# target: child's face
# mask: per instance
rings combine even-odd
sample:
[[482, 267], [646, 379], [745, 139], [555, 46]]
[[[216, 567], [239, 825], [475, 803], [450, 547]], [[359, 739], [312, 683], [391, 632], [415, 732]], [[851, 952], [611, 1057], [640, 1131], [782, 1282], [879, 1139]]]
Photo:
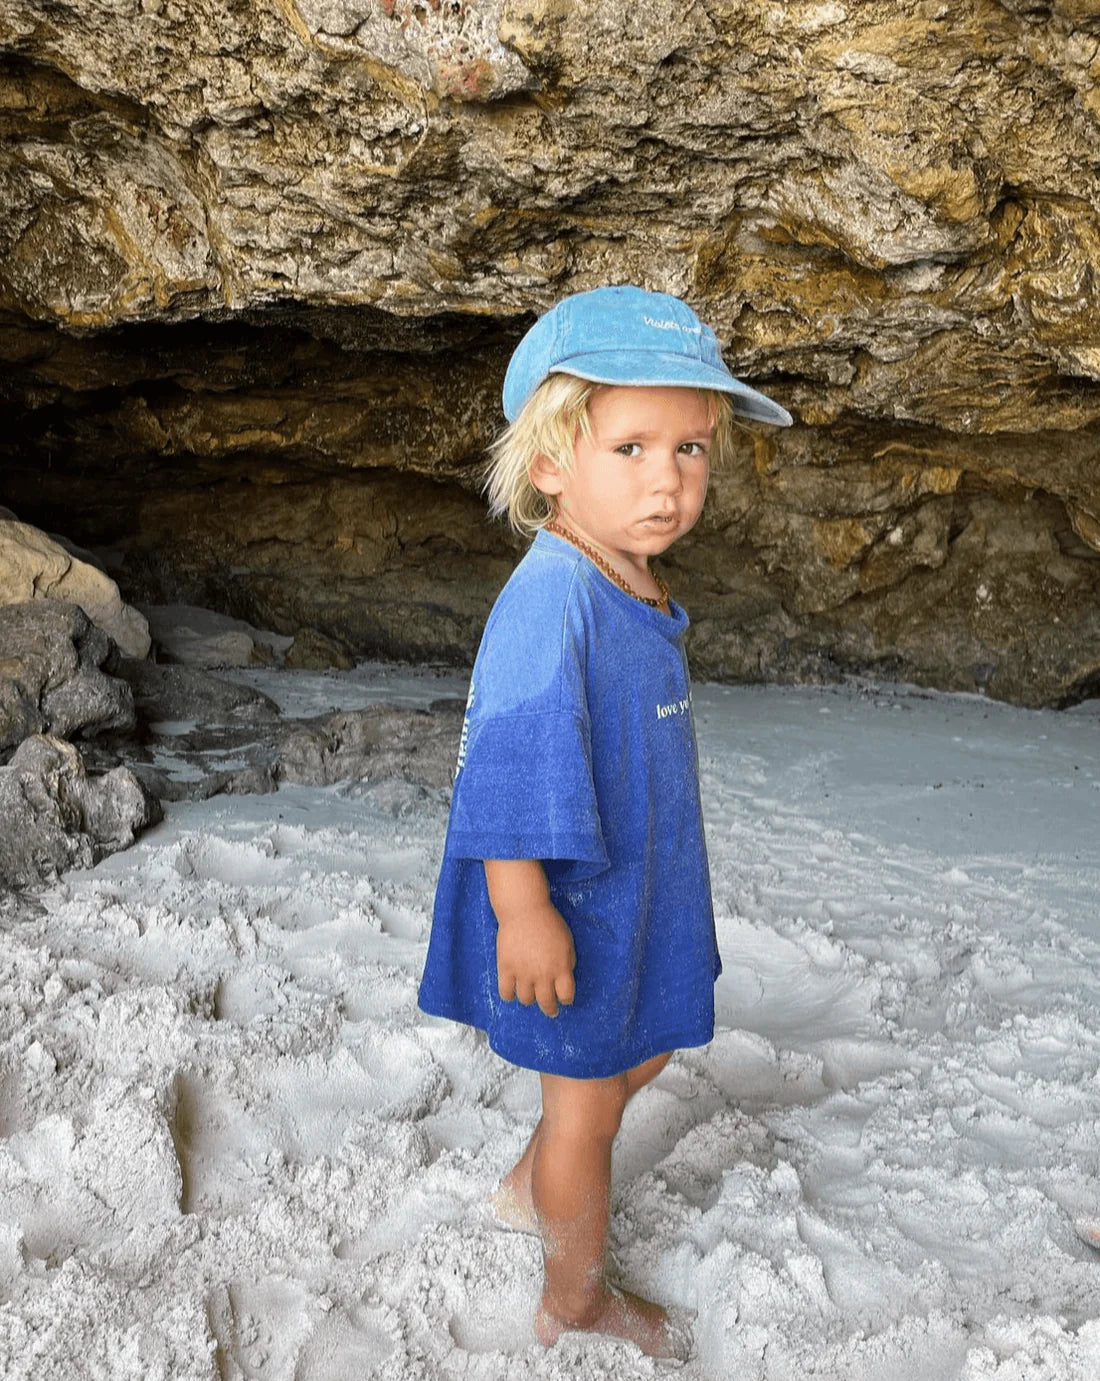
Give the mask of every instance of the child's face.
[[706, 397], [690, 388], [643, 386], [613, 386], [599, 389], [589, 403], [590, 437], [577, 433], [572, 470], [567, 472], [544, 456], [536, 459], [530, 474], [537, 488], [555, 499], [559, 514], [578, 535], [590, 541], [612, 559], [644, 570], [648, 558], [660, 553], [692, 528], [700, 515], [706, 491], [714, 421]]

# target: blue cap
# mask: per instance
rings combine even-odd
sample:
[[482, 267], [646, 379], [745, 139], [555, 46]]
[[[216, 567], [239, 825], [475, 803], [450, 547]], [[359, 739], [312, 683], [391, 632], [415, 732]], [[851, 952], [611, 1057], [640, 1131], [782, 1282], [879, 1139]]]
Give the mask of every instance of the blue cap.
[[535, 389], [552, 373], [566, 373], [592, 382], [613, 385], [694, 387], [728, 393], [736, 414], [786, 427], [794, 421], [786, 409], [734, 377], [723, 362], [715, 333], [679, 298], [630, 286], [601, 287], [564, 298], [534, 324], [518, 345], [510, 361], [503, 385], [504, 413], [513, 422]]

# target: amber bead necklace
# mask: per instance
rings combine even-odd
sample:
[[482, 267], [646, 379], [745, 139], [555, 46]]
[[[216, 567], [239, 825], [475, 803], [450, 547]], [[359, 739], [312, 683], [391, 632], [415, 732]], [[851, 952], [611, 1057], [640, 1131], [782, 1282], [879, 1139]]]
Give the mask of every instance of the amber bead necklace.
[[648, 606], [669, 612], [670, 591], [662, 577], [654, 570], [649, 571], [661, 594], [661, 598], [657, 599], [638, 594], [629, 584], [594, 548], [558, 523], [556, 519], [548, 522], [543, 526], [545, 530], [558, 536], [573, 545], [591, 560], [615, 585], [633, 598]]

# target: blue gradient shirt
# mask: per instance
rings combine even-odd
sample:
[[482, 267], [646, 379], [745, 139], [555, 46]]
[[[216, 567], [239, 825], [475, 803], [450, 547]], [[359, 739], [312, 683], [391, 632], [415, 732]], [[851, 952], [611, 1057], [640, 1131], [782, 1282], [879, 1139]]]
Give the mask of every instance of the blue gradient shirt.
[[[688, 617], [673, 602], [670, 616], [622, 592], [570, 543], [541, 531], [493, 607], [474, 666], [419, 1002], [422, 1010], [485, 1029], [493, 1049], [514, 1064], [573, 1077], [606, 1077], [677, 1047], [706, 1043], [713, 1034], [713, 984], [720, 971], [703, 834], [688, 672], [682, 644]], [[547, 874], [551, 899], [571, 928], [577, 957], [575, 1002], [548, 1019], [538, 1007], [500, 1000], [497, 983], [495, 918], [489, 901], [483, 859], [540, 859]]]

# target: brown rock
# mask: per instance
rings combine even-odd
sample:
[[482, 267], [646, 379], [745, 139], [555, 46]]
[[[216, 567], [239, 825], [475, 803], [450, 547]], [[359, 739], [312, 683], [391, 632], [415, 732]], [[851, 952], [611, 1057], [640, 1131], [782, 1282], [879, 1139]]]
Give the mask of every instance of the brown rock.
[[288, 668], [320, 670], [335, 669], [351, 669], [355, 664], [355, 659], [343, 642], [326, 636], [315, 629], [306, 629], [296, 635], [286, 654], [285, 664]]
[[788, 435], [751, 439], [729, 475], [717, 476], [704, 529], [672, 553], [669, 569], [695, 618], [695, 663], [721, 676], [806, 677], [862, 671], [1058, 704], [1095, 686], [1100, 545], [1100, 359], [1093, 326], [1100, 261], [1100, 72], [1095, 5], [1069, 0], [1042, 7], [1006, 0], [955, 8], [915, 1], [597, 5], [594, 0], [498, 0], [480, 5], [381, 0], [115, 5], [99, 0], [55, 14], [30, 0], [10, 0], [0, 25], [0, 351], [11, 424], [0, 445], [8, 496], [22, 514], [113, 552], [128, 597], [201, 604], [293, 636], [309, 628], [363, 654], [470, 659], [487, 608], [517, 549], [482, 519], [476, 462], [500, 421], [497, 392], [507, 355], [531, 314], [570, 289], [631, 280], [686, 295], [717, 328], [733, 368], [789, 404], [801, 424]]
[[100, 567], [77, 557], [55, 540], [28, 524], [0, 517], [0, 604], [15, 604], [38, 598], [76, 603], [128, 656], [145, 657], [150, 650], [150, 636], [147, 622], [140, 613], [123, 602], [116, 584]]

